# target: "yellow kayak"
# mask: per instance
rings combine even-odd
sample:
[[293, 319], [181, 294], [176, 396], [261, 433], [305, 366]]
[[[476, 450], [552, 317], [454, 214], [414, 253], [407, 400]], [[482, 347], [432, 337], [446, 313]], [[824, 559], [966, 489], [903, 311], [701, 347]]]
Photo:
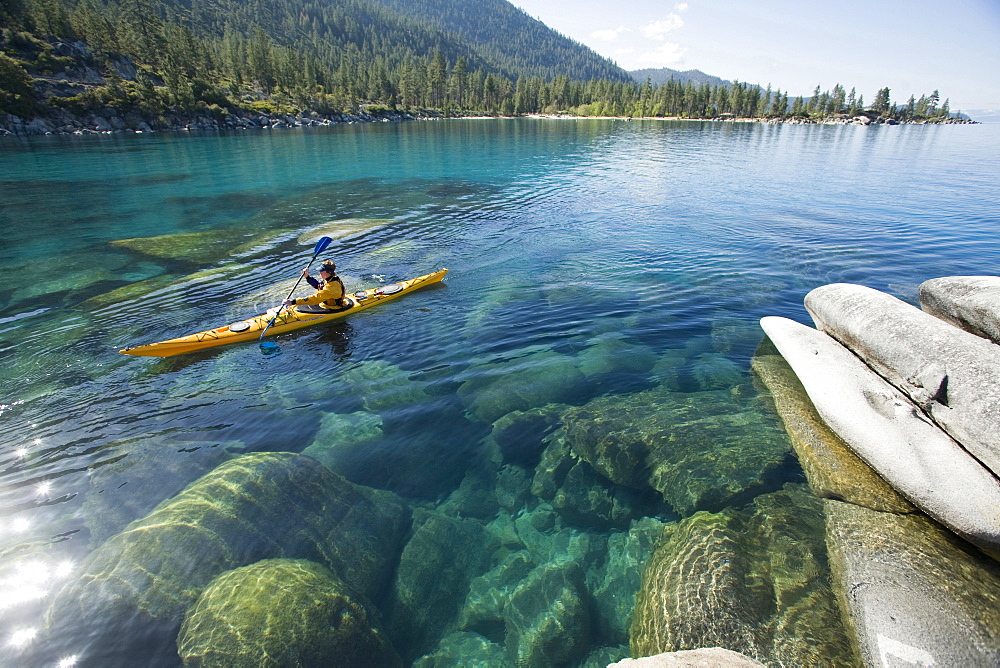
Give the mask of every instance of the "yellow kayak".
[[350, 305], [332, 312], [308, 306], [294, 306], [281, 310], [270, 329], [268, 324], [274, 316], [273, 311], [228, 325], [165, 341], [121, 349], [119, 353], [138, 356], [167, 357], [231, 343], [258, 340], [265, 329], [268, 337], [342, 318], [364, 310], [440, 281], [449, 270], [442, 269], [433, 273], [368, 290], [346, 295]]

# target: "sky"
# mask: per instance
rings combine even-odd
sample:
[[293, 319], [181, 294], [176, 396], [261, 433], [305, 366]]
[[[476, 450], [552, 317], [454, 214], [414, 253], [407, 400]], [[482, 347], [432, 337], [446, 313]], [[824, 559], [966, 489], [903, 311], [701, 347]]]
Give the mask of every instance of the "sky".
[[626, 70], [668, 67], [679, 71], [694, 69], [729, 80], [744, 81], [787, 91], [790, 97], [811, 95], [816, 86], [829, 91], [839, 82], [849, 91], [854, 86], [869, 104], [878, 89], [889, 86], [893, 102], [904, 103], [912, 95], [930, 94], [937, 88], [943, 100], [948, 97], [952, 112], [980, 110], [1000, 112], [1000, 0], [838, 0], [822, 2], [807, 0], [509, 0], [546, 25], [608, 57]]

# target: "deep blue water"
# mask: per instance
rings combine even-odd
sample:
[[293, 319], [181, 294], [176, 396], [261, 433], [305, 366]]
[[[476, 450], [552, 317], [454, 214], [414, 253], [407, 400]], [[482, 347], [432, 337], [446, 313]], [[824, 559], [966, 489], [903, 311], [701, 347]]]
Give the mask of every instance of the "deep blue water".
[[[654, 388], [662, 379], [641, 370], [587, 376], [587, 382], [509, 401], [486, 394], [556, 355], [577, 359], [609, 335], [658, 359], [681, 356], [670, 390], [685, 394], [707, 389], [696, 371], [697, 359], [738, 370], [709, 389], [748, 386], [749, 360], [762, 337], [757, 320], [776, 314], [808, 322], [801, 300], [810, 289], [831, 282], [858, 282], [914, 302], [918, 283], [936, 276], [994, 274], [1000, 261], [1000, 127], [985, 125], [869, 127], [673, 122], [521, 119], [378, 124], [223, 135], [120, 135], [0, 140], [0, 420], [5, 436], [0, 455], [0, 555], [4, 556], [0, 610], [0, 663], [25, 661], [49, 600], [100, 541], [206, 471], [183, 461], [204, 449], [300, 452], [315, 441], [325, 414], [378, 413], [385, 422], [377, 457], [355, 461], [342, 471], [356, 483], [395, 491], [418, 507], [441, 505], [460, 486], [505, 406], [527, 411], [532, 396], [577, 407], [602, 396], [627, 396]], [[280, 355], [265, 356], [251, 343], [164, 360], [120, 356], [117, 349], [177, 336], [247, 317], [279, 303], [308, 259], [320, 226], [349, 218], [357, 232], [338, 237], [328, 252], [350, 289], [370, 287], [448, 267], [445, 283], [333, 325], [279, 336]], [[167, 452], [164, 479], [101, 478], [152, 444]], [[162, 242], [163, 252], [117, 240], [203, 232]], [[114, 521], [101, 519], [103, 484], [117, 492]], [[772, 485], [802, 482], [801, 473], [791, 464]], [[667, 506], [655, 514], [666, 521], [682, 516]], [[89, 649], [79, 638], [81, 662]], [[73, 647], [72, 628], [61, 631]]]

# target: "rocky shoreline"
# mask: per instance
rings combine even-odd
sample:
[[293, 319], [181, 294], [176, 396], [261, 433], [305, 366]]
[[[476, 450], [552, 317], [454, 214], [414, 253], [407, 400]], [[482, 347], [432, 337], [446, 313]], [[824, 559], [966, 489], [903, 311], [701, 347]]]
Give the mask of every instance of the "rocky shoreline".
[[0, 136], [82, 135], [99, 134], [240, 130], [261, 130], [300, 127], [379, 122], [396, 122], [421, 119], [428, 120], [443, 118], [443, 114], [391, 112], [369, 113], [362, 111], [354, 114], [342, 113], [323, 115], [308, 111], [291, 114], [267, 114], [241, 110], [226, 115], [220, 119], [207, 115], [176, 114], [158, 119], [151, 119], [132, 112], [120, 113], [117, 109], [108, 108], [98, 113], [80, 116], [65, 112], [58, 112], [50, 117], [37, 117], [27, 120], [11, 114], [0, 114]]
[[[920, 309], [869, 287], [845, 284], [826, 285], [809, 292], [804, 303], [817, 329], [780, 317], [764, 317], [760, 324], [777, 351], [755, 355], [754, 370], [771, 392], [813, 491], [822, 497], [831, 567], [844, 616], [852, 624], [864, 665], [887, 665], [888, 658], [921, 665], [995, 665], [1000, 657], [995, 638], [1000, 619], [994, 602], [1000, 593], [997, 577], [1000, 554], [1000, 446], [995, 379], [1000, 371], [1000, 348], [995, 326], [1000, 308], [1000, 277], [964, 277], [935, 278], [920, 285]], [[855, 456], [866, 464], [859, 475]], [[911, 503], [927, 516], [906, 507]]]

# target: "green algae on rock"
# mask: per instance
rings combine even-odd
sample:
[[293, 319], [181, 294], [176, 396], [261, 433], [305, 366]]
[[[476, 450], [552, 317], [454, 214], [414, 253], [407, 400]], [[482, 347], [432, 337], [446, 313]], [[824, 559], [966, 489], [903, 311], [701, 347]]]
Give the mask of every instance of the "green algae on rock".
[[186, 666], [239, 665], [267, 667], [337, 665], [360, 666], [402, 666], [401, 661], [389, 643], [379, 623], [377, 613], [362, 595], [349, 588], [333, 573], [321, 565], [307, 560], [270, 559], [222, 573], [209, 583], [186, 615], [177, 640], [178, 653]]
[[759, 497], [747, 513], [729, 509], [716, 514], [700, 512], [667, 529], [645, 571], [630, 630], [632, 657], [648, 656], [664, 652], [718, 646], [740, 652], [763, 662], [784, 665], [856, 665], [857, 659], [843, 627], [834, 595], [830, 589], [825, 547], [822, 537], [823, 515], [820, 500], [795, 486]]
[[152, 652], [172, 644], [184, 612], [192, 605], [205, 585], [219, 573], [268, 558], [308, 558], [330, 567], [347, 584], [377, 601], [392, 566], [393, 557], [409, 521], [409, 509], [392, 494], [352, 485], [310, 457], [288, 453], [258, 453], [229, 460], [102, 544], [83, 561], [80, 575], [57, 595], [46, 618], [54, 634], [61, 625], [73, 626], [92, 639], [96, 655], [127, 655], [135, 651]]
[[707, 392], [679, 393], [657, 388], [628, 395], [600, 397], [582, 406], [568, 409], [563, 416], [566, 441], [575, 455], [613, 482], [641, 490], [652, 487], [683, 516], [699, 509], [717, 509], [755, 489], [763, 488], [769, 475], [784, 464], [789, 451], [787, 437], [775, 419], [761, 413], [756, 405], [733, 390]]
[[822, 420], [794, 372], [769, 341], [758, 352], [751, 361], [753, 371], [766, 387], [783, 422], [797, 456], [812, 490], [818, 497], [837, 499], [883, 512], [907, 513], [916, 512], [915, 508], [856, 455], [850, 449]]

